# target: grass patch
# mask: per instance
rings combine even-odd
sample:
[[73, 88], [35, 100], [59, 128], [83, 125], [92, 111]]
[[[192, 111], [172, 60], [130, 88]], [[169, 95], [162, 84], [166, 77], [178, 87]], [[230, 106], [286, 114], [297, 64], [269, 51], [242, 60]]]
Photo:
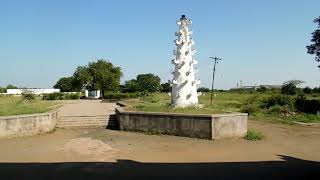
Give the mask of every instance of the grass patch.
[[56, 101], [45, 101], [41, 100], [41, 97], [35, 97], [32, 101], [25, 99], [22, 97], [4, 96], [0, 96], [0, 116], [19, 115], [25, 114], [42, 113], [47, 112], [56, 108], [60, 104]]
[[251, 141], [256, 141], [261, 140], [265, 137], [264, 136], [261, 132], [251, 129], [249, 129], [246, 134], [244, 138], [245, 139]]
[[[124, 109], [131, 111], [156, 112], [181, 113], [198, 114], [215, 114], [224, 113], [243, 112], [249, 114], [249, 119], [256, 120], [261, 120], [271, 122], [275, 122], [287, 124], [294, 124], [294, 121], [308, 123], [313, 123], [317, 122], [320, 123], [320, 115], [313, 114], [297, 113], [292, 105], [291, 101], [289, 101], [290, 106], [282, 102], [287, 100], [286, 97], [277, 96], [279, 92], [266, 91], [268, 92], [232, 92], [228, 91], [226, 92], [214, 92], [213, 103], [214, 104], [210, 105], [210, 93], [206, 93], [199, 97], [199, 103], [203, 105], [203, 107], [174, 108], [170, 106], [171, 97], [165, 93], [155, 93], [148, 96], [134, 99], [127, 99], [123, 101], [129, 106]], [[312, 94], [314, 95], [306, 95], [306, 99], [314, 99], [319, 98], [318, 95]], [[266, 100], [272, 101], [270, 106], [266, 107]], [[294, 96], [290, 98], [295, 98]]]

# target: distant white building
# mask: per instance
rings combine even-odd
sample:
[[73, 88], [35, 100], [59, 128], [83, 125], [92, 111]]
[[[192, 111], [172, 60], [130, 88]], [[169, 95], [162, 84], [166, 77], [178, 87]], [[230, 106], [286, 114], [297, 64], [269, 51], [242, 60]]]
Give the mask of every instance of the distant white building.
[[22, 89], [7, 89], [7, 93], [4, 94], [15, 95], [21, 95], [23, 93], [30, 93], [39, 95], [40, 94], [48, 94], [58, 92], [60, 92], [60, 89], [42, 89], [38, 88], [40, 89], [34, 88], [36, 89], [30, 88], [26, 88]]

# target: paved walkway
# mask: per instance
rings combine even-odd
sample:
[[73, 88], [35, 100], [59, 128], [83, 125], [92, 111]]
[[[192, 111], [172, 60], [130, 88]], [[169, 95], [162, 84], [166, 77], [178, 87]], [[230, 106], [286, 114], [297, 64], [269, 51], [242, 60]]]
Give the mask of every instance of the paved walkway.
[[115, 107], [117, 107], [118, 106], [114, 103], [102, 103], [101, 100], [78, 100], [76, 101], [72, 101], [68, 102], [61, 107], [60, 110], [60, 116], [94, 116], [107, 115], [114, 114]]
[[105, 127], [113, 129], [118, 129], [118, 124], [115, 118], [115, 108], [118, 106], [114, 103], [102, 103], [101, 100], [78, 100], [76, 101], [66, 101], [64, 105], [60, 109], [60, 117], [57, 123], [56, 127], [61, 128], [96, 127]]

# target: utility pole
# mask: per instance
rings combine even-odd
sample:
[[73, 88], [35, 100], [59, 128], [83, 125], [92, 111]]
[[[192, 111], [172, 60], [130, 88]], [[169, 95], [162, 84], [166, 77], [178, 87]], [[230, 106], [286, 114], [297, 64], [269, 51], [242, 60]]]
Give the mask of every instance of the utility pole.
[[218, 61], [223, 60], [221, 58], [213, 57], [208, 57], [211, 58], [213, 61], [214, 59], [214, 65], [212, 79], [212, 85], [211, 92], [211, 96], [210, 107], [212, 105], [213, 95], [214, 81], [216, 67], [216, 63], [217, 65]]

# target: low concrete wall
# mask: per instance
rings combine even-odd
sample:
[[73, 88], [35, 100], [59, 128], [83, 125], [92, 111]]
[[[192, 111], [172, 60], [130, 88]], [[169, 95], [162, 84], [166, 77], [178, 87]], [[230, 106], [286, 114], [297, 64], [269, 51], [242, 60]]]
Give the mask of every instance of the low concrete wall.
[[119, 122], [120, 130], [137, 131], [142, 132], [146, 132], [157, 133], [181, 136], [200, 138], [209, 139], [217, 139], [235, 137], [242, 137], [246, 134], [247, 130], [247, 114], [243, 113], [224, 114], [216, 115], [185, 114], [175, 113], [164, 113], [142, 112], [133, 112], [125, 111], [119, 106], [116, 110], [116, 116]]
[[0, 119], [0, 138], [9, 137], [17, 137], [26, 136], [45, 133], [52, 131], [55, 127], [58, 119], [58, 111], [52, 111], [52, 112], [37, 114], [24, 115], [10, 116], [1, 116]]

